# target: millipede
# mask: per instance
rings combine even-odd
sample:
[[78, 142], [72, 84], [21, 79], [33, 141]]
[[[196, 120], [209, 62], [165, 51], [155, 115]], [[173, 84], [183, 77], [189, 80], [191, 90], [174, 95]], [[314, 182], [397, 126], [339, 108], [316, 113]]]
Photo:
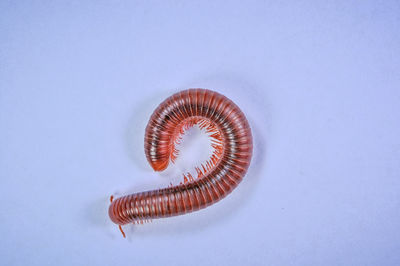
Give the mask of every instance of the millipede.
[[144, 148], [146, 157], [152, 168], [156, 171], [164, 171], [170, 163], [174, 163], [179, 155], [179, 151], [176, 146], [181, 142], [183, 134], [189, 129], [196, 125], [207, 133], [210, 138], [213, 151], [209, 160], [195, 167], [196, 174], [194, 176], [189, 173], [183, 175], [183, 180], [179, 185], [123, 196], [115, 199], [111, 196], [109, 210], [110, 219], [118, 225], [124, 237], [124, 233], [121, 226], [130, 223], [140, 224], [154, 219], [174, 216], [188, 213], [199, 210], [219, 201], [227, 195], [241, 182], [247, 171], [251, 161], [253, 146], [251, 129], [245, 116], [238, 106], [222, 94], [206, 89], [188, 89], [174, 94], [162, 102], [156, 109], [151, 116], [145, 131]]

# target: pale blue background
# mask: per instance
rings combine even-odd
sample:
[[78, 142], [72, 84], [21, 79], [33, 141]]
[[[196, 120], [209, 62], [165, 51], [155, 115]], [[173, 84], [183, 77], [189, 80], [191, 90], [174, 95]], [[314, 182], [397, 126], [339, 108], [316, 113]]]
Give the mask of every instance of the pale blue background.
[[[0, 1], [0, 191], [2, 199], [0, 207], [0, 265], [400, 265], [400, 1], [69, 1], [4, 1]], [[109, 194], [153, 188], [168, 183], [168, 177], [151, 172], [143, 153], [144, 128], [152, 111], [164, 98], [177, 91], [188, 87], [204, 87], [217, 90], [234, 100], [245, 112], [253, 128], [255, 143], [254, 159], [246, 179], [228, 198], [202, 211], [185, 216], [161, 220], [136, 228], [126, 227], [128, 238], [124, 239], [108, 218], [107, 211]]]

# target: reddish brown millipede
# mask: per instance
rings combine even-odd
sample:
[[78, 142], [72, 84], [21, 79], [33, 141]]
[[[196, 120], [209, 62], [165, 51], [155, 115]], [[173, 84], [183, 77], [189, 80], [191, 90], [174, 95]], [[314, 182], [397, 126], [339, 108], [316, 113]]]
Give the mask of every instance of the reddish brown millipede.
[[208, 161], [195, 168], [197, 173], [196, 179], [191, 174], [184, 175], [184, 182], [179, 185], [166, 188], [132, 194], [115, 199], [111, 198], [111, 204], [109, 208], [109, 215], [112, 221], [120, 226], [129, 223], [139, 223], [156, 218], [169, 217], [187, 213], [204, 208], [218, 201], [226, 196], [240, 183], [247, 171], [252, 157], [252, 135], [247, 119], [237, 105], [224, 96], [214, 91], [203, 89], [189, 89], [172, 95], [159, 105], [150, 118], [145, 133], [145, 153], [148, 161], [155, 171], [161, 171], [167, 168], [170, 161], [174, 162], [179, 153], [175, 146], [180, 140], [183, 133], [189, 128], [195, 125], [204, 130], [210, 135], [214, 152]]

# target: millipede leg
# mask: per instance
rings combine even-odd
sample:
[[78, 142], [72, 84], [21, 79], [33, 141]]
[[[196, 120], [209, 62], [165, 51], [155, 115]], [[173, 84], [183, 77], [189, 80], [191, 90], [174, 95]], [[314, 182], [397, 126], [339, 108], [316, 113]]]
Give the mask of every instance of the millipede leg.
[[123, 230], [122, 229], [121, 225], [119, 225], [119, 229], [121, 232], [124, 238], [126, 238], [126, 236]]

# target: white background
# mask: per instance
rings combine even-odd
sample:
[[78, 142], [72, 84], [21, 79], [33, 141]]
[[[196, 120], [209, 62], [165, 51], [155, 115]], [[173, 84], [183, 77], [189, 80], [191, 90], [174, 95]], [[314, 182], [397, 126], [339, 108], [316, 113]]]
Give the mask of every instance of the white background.
[[[0, 265], [400, 265], [400, 74], [400, 6], [398, 1], [118, 1], [73, 1], [69, 3], [54, 1], [1, 1], [0, 6], [0, 191], [2, 198], [0, 210]], [[253, 129], [255, 145], [253, 161], [247, 176], [235, 191], [219, 203], [199, 212], [135, 227], [126, 226], [127, 239], [123, 239], [116, 225], [110, 222], [107, 211], [109, 195], [155, 188], [168, 184], [171, 174], [154, 173], [147, 163], [143, 150], [144, 128], [152, 112], [160, 102], [173, 93], [190, 87], [202, 87], [217, 90], [236, 102], [247, 116]]]

